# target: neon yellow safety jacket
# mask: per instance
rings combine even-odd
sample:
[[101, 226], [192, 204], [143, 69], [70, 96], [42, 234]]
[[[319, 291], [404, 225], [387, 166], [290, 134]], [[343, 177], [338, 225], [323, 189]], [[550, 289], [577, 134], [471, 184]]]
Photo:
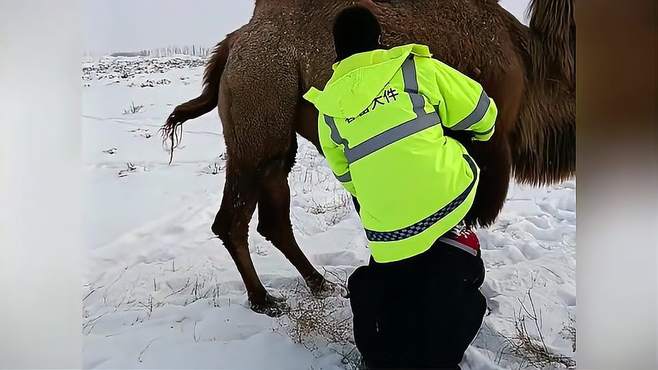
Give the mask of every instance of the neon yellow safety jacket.
[[319, 110], [319, 140], [328, 164], [347, 190], [357, 198], [361, 206], [360, 215], [374, 260], [378, 262], [398, 261], [424, 252], [441, 236], [461, 221], [472, 205], [478, 182], [479, 169], [460, 142], [444, 135], [443, 128], [472, 131], [475, 140], [487, 141], [493, 134], [497, 110], [495, 103], [486, 94], [480, 84], [438, 60], [432, 59], [428, 46], [412, 44], [385, 50], [376, 50], [353, 55], [333, 65], [334, 73], [322, 92], [313, 87], [303, 96]]

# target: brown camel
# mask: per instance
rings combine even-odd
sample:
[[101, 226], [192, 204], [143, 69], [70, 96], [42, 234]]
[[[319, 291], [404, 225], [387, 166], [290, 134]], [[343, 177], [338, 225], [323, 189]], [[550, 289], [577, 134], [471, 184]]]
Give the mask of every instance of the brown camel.
[[323, 88], [331, 73], [331, 65], [335, 60], [331, 27], [334, 16], [343, 8], [359, 3], [371, 9], [383, 25], [383, 44], [394, 46], [414, 42], [428, 45], [434, 56], [479, 81], [499, 107], [495, 136], [488, 143], [466, 144], [483, 171], [474, 205], [466, 220], [471, 224], [490, 225], [495, 219], [503, 206], [512, 172], [516, 181], [536, 185], [554, 183], [575, 174], [575, 23], [572, 0], [532, 0], [530, 27], [524, 26], [494, 0], [256, 0], [253, 16], [249, 23], [229, 35], [218, 44], [206, 67], [203, 92], [200, 96], [175, 108], [163, 128], [163, 137], [175, 148], [181, 138], [183, 122], [206, 113], [218, 106], [228, 154], [225, 186], [221, 206], [212, 226], [234, 260], [246, 286], [252, 310], [270, 315], [281, 314], [285, 304], [267, 293], [258, 277], [251, 260], [247, 243], [248, 225], [257, 204], [259, 210], [258, 231], [286, 256], [301, 274], [313, 292], [321, 295], [328, 285], [324, 278], [311, 264], [300, 249], [293, 235], [290, 217], [290, 192], [287, 180], [297, 150], [296, 133], [319, 147], [317, 132], [317, 110], [300, 97], [312, 86]]

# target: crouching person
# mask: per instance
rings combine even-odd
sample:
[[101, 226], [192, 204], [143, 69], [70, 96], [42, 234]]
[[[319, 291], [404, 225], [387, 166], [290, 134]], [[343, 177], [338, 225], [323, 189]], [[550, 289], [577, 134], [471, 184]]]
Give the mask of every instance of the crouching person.
[[478, 289], [484, 280], [484, 269], [477, 238], [473, 232], [462, 226], [462, 221], [472, 205], [478, 183], [479, 168], [462, 144], [444, 134], [444, 129], [469, 132], [472, 140], [487, 141], [493, 134], [497, 108], [477, 82], [435, 59], [424, 45], [411, 44], [388, 49], [380, 45], [380, 27], [375, 17], [364, 7], [352, 7], [341, 12], [335, 20], [333, 32], [338, 62], [333, 65], [333, 74], [323, 91], [312, 88], [303, 96], [319, 110], [318, 131], [322, 150], [335, 176], [354, 197], [372, 255], [369, 265], [358, 268], [349, 279], [348, 285], [354, 319], [355, 340], [366, 368], [419, 368], [458, 369], [464, 353], [480, 328], [486, 307], [484, 298]]

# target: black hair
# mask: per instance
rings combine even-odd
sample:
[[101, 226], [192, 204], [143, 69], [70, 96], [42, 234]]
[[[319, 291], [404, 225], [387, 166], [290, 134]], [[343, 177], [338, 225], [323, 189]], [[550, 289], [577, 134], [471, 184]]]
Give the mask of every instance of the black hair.
[[337, 56], [337, 60], [342, 60], [354, 54], [362, 52], [371, 51], [381, 47], [380, 43], [381, 27], [375, 16], [367, 9], [361, 6], [353, 6], [343, 10], [336, 16], [333, 27], [333, 33], [335, 49]]

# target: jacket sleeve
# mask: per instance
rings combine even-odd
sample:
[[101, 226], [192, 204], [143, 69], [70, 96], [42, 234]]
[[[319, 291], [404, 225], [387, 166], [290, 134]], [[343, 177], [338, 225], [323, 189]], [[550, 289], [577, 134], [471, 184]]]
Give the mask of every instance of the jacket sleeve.
[[486, 141], [493, 136], [497, 110], [495, 103], [486, 93], [479, 83], [451, 67], [433, 58], [433, 66], [436, 85], [443, 99], [438, 102], [438, 112], [444, 127], [454, 131], [467, 130], [473, 132], [473, 140]]
[[346, 190], [354, 196], [357, 196], [351, 177], [349, 165], [344, 153], [344, 148], [342, 147], [344, 144], [335, 142], [331, 135], [331, 129], [325, 119], [324, 115], [320, 113], [318, 120], [318, 133], [322, 151], [334, 175], [341, 183]]

